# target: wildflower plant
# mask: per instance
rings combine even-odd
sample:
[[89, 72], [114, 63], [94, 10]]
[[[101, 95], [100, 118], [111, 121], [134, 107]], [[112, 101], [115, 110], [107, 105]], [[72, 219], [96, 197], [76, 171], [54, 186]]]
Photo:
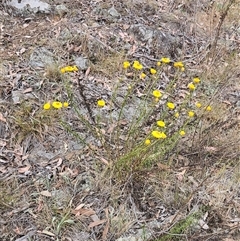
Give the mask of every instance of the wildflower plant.
[[[74, 98], [70, 99], [74, 110], [77, 114], [81, 123], [87, 127], [93, 138], [100, 141], [102, 148], [102, 153], [96, 156], [104, 155], [104, 159], [111, 160], [111, 170], [115, 173], [117, 177], [125, 178], [141, 170], [146, 170], [152, 167], [159, 162], [167, 161], [166, 157], [173, 149], [177, 148], [178, 143], [193, 130], [193, 123], [196, 119], [196, 116], [202, 111], [211, 111], [211, 106], [201, 108], [201, 104], [195, 97], [202, 80], [198, 77], [191, 78], [185, 85], [187, 93], [183, 99], [179, 100], [177, 86], [182, 81], [185, 68], [185, 64], [181, 61], [171, 61], [170, 58], [162, 57], [159, 61], [153, 64], [149, 67], [138, 60], [126, 61], [122, 62], [122, 75], [113, 87], [111, 94], [108, 98], [104, 97], [101, 92], [91, 106], [85, 103], [86, 108], [90, 118], [87, 119], [80, 111]], [[44, 106], [45, 111], [51, 107], [58, 109], [64, 107], [64, 103], [47, 102]], [[164, 75], [168, 75], [168, 80], [164, 87], [160, 87]], [[82, 84], [79, 82], [79, 92], [82, 97], [83, 102], [86, 102], [86, 97], [82, 95]], [[79, 140], [85, 144], [91, 146], [84, 137], [79, 136]], [[97, 150], [92, 150], [95, 154]], [[105, 129], [108, 125], [109, 129]]]

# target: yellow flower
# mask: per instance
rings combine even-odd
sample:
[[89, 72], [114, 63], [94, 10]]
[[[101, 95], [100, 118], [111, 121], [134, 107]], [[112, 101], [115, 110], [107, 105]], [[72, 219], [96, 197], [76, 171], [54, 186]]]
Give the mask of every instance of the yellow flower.
[[202, 104], [198, 102], [196, 102], [195, 105], [197, 108], [201, 108]]
[[139, 61], [134, 61], [133, 65], [133, 69], [134, 68], [138, 70], [141, 70], [143, 68], [142, 63], [141, 65]]
[[65, 68], [61, 68], [60, 71], [61, 73], [65, 73], [66, 72]]
[[161, 138], [164, 139], [167, 137], [165, 133], [163, 132], [161, 132]]
[[63, 105], [66, 109], [69, 105], [69, 103], [68, 102], [64, 102]]
[[161, 92], [158, 90], [154, 90], [152, 93], [154, 97], [159, 98], [162, 96]]
[[[174, 67], [182, 69], [183, 67], [184, 69], [184, 64], [183, 63], [179, 61], [180, 62], [174, 62]], [[184, 71], [184, 70], [183, 69], [183, 71]]]
[[72, 71], [78, 71], [78, 68], [75, 64], [72, 68]]
[[156, 103], [157, 102], [159, 101], [159, 98], [156, 98], [154, 99]]
[[154, 75], [155, 74], [158, 72], [153, 68], [150, 68], [150, 73]]
[[62, 73], [71, 72], [78, 71], [78, 69], [76, 65], [72, 66], [67, 66], [60, 69], [61, 74]]
[[165, 57], [163, 57], [162, 59], [161, 57], [161, 62], [165, 64], [166, 64], [170, 63], [170, 59]]
[[160, 120], [158, 122], [157, 120], [157, 125], [160, 127], [165, 127], [165, 122]]
[[126, 69], [130, 67], [130, 62], [128, 61], [124, 61], [123, 64], [123, 68]]
[[44, 104], [43, 108], [44, 110], [48, 110], [52, 107], [51, 106], [50, 102], [48, 102]]
[[140, 75], [140, 78], [143, 79], [146, 77], [146, 74], [142, 72]]
[[201, 79], [200, 81], [200, 78], [196, 77], [194, 78], [193, 79], [193, 83], [197, 84], [200, 83]]
[[195, 86], [192, 82], [188, 84], [188, 88], [192, 91], [194, 91], [196, 87]]
[[152, 133], [151, 133], [153, 137], [154, 137], [158, 139], [165, 139], [167, 137], [165, 133], [163, 132], [156, 131], [152, 131]]
[[97, 103], [98, 107], [104, 107], [105, 105], [105, 101], [102, 99], [98, 100]]
[[173, 115], [177, 118], [179, 117], [179, 113], [177, 112]]
[[178, 133], [182, 136], [186, 135], [185, 134], [185, 131], [183, 130], [182, 130]]
[[55, 109], [59, 109], [62, 108], [62, 103], [58, 101], [54, 101], [52, 104], [52, 105]]
[[195, 113], [193, 111], [189, 111], [188, 114], [189, 117], [194, 117]]
[[174, 103], [170, 102], [169, 103], [168, 101], [167, 106], [169, 109], [174, 109], [175, 107]]
[[157, 63], [157, 66], [161, 66], [161, 62], [159, 60]]
[[185, 67], [183, 67], [180, 69], [182, 73], [183, 72], [185, 71]]
[[211, 111], [212, 109], [212, 107], [211, 106], [207, 106], [206, 109], [207, 111]]
[[151, 143], [150, 139], [146, 139], [145, 141], [145, 145], [150, 145]]

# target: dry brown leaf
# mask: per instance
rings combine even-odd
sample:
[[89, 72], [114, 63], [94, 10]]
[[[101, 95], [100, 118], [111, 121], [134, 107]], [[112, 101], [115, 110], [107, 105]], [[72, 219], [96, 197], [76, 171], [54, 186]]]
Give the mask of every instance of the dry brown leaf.
[[43, 232], [37, 231], [40, 232], [42, 234], [43, 234], [54, 237], [56, 235], [54, 234], [53, 233], [46, 230], [41, 231]]
[[183, 171], [176, 174], [177, 177], [179, 181], [182, 181], [185, 173], [186, 171], [186, 169], [183, 170]]
[[85, 77], [87, 77], [89, 75], [91, 68], [89, 66], [85, 73]]
[[40, 194], [47, 197], [51, 197], [53, 195], [47, 190], [40, 192]]
[[59, 158], [57, 162], [56, 166], [53, 167], [53, 169], [55, 169], [60, 166], [61, 166], [63, 161], [62, 158]]
[[[0, 167], [0, 172], [4, 174], [8, 172], [7, 171], [5, 167]], [[1, 158], [0, 160], [1, 162]]]
[[135, 44], [131, 47], [133, 48], [131, 49], [129, 54], [132, 55], [136, 52], [137, 46]]
[[157, 165], [160, 170], [165, 170], [163, 171], [167, 170], [170, 170], [170, 166], [162, 164], [163, 163], [157, 163]]
[[108, 208], [106, 208], [105, 211], [106, 216], [107, 220], [107, 222], [104, 228], [102, 235], [102, 240], [107, 240], [107, 235], [109, 228], [109, 221]]
[[80, 204], [74, 209], [77, 210], [77, 211], [81, 209], [86, 205], [83, 203]]
[[101, 220], [100, 220], [92, 222], [89, 224], [88, 228], [92, 228], [101, 224], [105, 223], [107, 220], [105, 219]]
[[2, 140], [0, 140], [0, 146], [4, 147], [5, 145], [6, 147], [7, 142]]
[[100, 220], [98, 216], [95, 214], [94, 214], [90, 216], [93, 222], [99, 221]]
[[33, 89], [31, 87], [26, 89], [22, 92], [25, 94], [25, 93], [29, 93], [32, 92]]
[[102, 157], [100, 157], [100, 160], [105, 164], [109, 166], [109, 162], [105, 159]]
[[0, 121], [5, 122], [6, 122], [6, 120], [3, 116], [1, 112], [0, 113]]
[[29, 170], [31, 167], [31, 165], [29, 164], [24, 167], [18, 169], [19, 174], [20, 173], [24, 173], [28, 171], [29, 171]]
[[205, 150], [209, 152], [213, 153], [217, 151], [217, 148], [209, 146], [204, 147]]
[[76, 215], [74, 216], [80, 216], [81, 215], [86, 216], [90, 216], [96, 213], [95, 212], [95, 211], [91, 209], [81, 208], [78, 210], [72, 210], [72, 213]]

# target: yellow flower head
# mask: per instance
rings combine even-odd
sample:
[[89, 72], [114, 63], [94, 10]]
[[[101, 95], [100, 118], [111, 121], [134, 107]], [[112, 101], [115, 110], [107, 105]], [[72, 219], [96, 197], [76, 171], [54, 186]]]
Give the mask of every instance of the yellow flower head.
[[71, 72], [78, 71], [78, 69], [76, 65], [72, 66], [67, 66], [60, 69], [61, 74], [62, 73]]
[[130, 67], [130, 62], [128, 61], [124, 61], [123, 64], [123, 68], [126, 69]]
[[165, 122], [160, 120], [158, 122], [157, 120], [157, 125], [160, 127], [165, 127]]
[[52, 102], [52, 104], [53, 108], [58, 109], [62, 108], [62, 103], [58, 101], [56, 101]]
[[165, 139], [167, 137], [165, 133], [163, 132], [156, 131], [152, 131], [152, 133], [151, 133], [154, 138], [159, 139]]
[[200, 78], [196, 77], [194, 78], [193, 79], [193, 83], [197, 84], [200, 83], [201, 79], [200, 81]]
[[[180, 68], [180, 69], [184, 68], [184, 64], [180, 61], [178, 62], [174, 62], [174, 67], [176, 68]], [[184, 71], [184, 70], [183, 69], [183, 71]]]
[[100, 107], [104, 107], [105, 105], [105, 101], [102, 99], [101, 99], [97, 101], [97, 106]]
[[179, 117], [179, 113], [177, 112], [173, 115], [177, 118]]
[[176, 108], [175, 107], [174, 103], [170, 102], [168, 102], [167, 105], [168, 108], [172, 110], [172, 109]]
[[66, 109], [69, 105], [69, 103], [68, 102], [64, 102], [63, 105]]
[[183, 130], [182, 130], [178, 133], [182, 136], [186, 135], [185, 134], [185, 131]]
[[72, 67], [72, 71], [78, 71], [78, 67], [75, 65], [73, 66]]
[[157, 63], [157, 66], [161, 66], [161, 62], [159, 60]]
[[133, 69], [134, 68], [137, 70], [141, 70], [143, 68], [142, 63], [141, 65], [139, 61], [134, 61], [133, 65]]
[[66, 72], [65, 68], [66, 67], [60, 69], [61, 74], [62, 73], [65, 73]]
[[192, 91], [194, 91], [196, 87], [195, 86], [192, 82], [188, 84], [188, 88]]
[[142, 72], [140, 75], [140, 79], [142, 79], [146, 78], [146, 74]]
[[189, 111], [188, 114], [189, 117], [194, 117], [195, 113], [193, 111]]
[[212, 107], [211, 106], [207, 106], [206, 109], [207, 111], [211, 111], [212, 109]]
[[200, 102], [196, 102], [195, 105], [197, 108], [201, 108], [202, 104]]
[[156, 69], [152, 68], [150, 68], [150, 73], [154, 75], [155, 74], [157, 73]]
[[152, 93], [155, 98], [160, 98], [162, 95], [162, 93], [158, 90], [154, 90]]
[[44, 110], [48, 110], [52, 107], [51, 106], [50, 102], [48, 102], [44, 104], [43, 108]]
[[165, 57], [163, 57], [162, 59], [161, 57], [161, 62], [165, 64], [166, 64], [170, 63], [170, 59]]
[[150, 145], [151, 143], [150, 139], [146, 139], [145, 141], [145, 145]]

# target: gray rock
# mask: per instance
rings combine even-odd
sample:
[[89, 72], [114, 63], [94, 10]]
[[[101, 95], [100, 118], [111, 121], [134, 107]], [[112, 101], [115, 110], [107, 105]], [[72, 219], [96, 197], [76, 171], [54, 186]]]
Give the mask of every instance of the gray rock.
[[15, 0], [11, 0], [7, 2], [7, 5], [14, 7], [19, 11], [22, 12], [36, 13], [38, 12], [45, 13], [50, 13], [51, 11], [51, 7], [48, 3], [38, 0], [20, 0], [22, 1]]
[[72, 241], [84, 241], [82, 240], [89, 241], [93, 239], [90, 238], [90, 234], [86, 232], [82, 231], [84, 232], [74, 232], [71, 237]]
[[63, 16], [69, 12], [69, 10], [65, 5], [61, 4], [62, 5], [57, 5], [55, 8], [56, 13], [62, 17]]
[[55, 64], [54, 57], [53, 53], [48, 50], [44, 47], [39, 47], [34, 50], [30, 57], [29, 65], [34, 68], [39, 68], [37, 67], [43, 68], [49, 65]]
[[152, 28], [148, 26], [141, 24], [136, 24], [132, 26], [131, 26], [130, 30], [131, 34], [133, 34], [136, 39], [137, 40], [141, 42], [148, 43], [150, 48], [155, 50], [156, 55], [158, 55], [162, 54], [166, 56], [169, 56], [175, 54], [175, 55], [179, 55], [181, 51], [180, 50], [182, 45], [181, 42], [182, 42], [180, 38], [169, 33], [166, 33], [155, 28]]
[[108, 12], [112, 17], [119, 18], [120, 16], [120, 15], [117, 10], [113, 7], [111, 7], [108, 11]]
[[148, 240], [151, 236], [151, 232], [145, 228], [140, 228], [142, 229], [138, 229], [136, 234], [133, 235], [135, 236], [121, 237], [116, 240], [117, 241], [143, 241]]
[[22, 91], [16, 90], [14, 91], [12, 91], [12, 99], [14, 104], [18, 104], [22, 102], [24, 99], [24, 93], [23, 95]]
[[137, 39], [138, 40], [142, 42], [145, 42], [150, 40], [151, 41], [153, 37], [154, 33], [154, 30], [151, 28], [142, 24], [135, 24], [137, 25], [133, 25], [130, 29], [130, 30], [134, 35]]
[[85, 70], [89, 67], [90, 63], [88, 59], [84, 57], [80, 56], [81, 57], [78, 57], [75, 59], [75, 63], [78, 68], [82, 70]]
[[54, 190], [51, 192], [52, 196], [52, 198], [54, 198], [56, 203], [58, 206], [59, 207], [67, 206], [68, 203], [71, 198], [70, 194], [69, 194], [68, 190], [64, 189], [65, 190]]

